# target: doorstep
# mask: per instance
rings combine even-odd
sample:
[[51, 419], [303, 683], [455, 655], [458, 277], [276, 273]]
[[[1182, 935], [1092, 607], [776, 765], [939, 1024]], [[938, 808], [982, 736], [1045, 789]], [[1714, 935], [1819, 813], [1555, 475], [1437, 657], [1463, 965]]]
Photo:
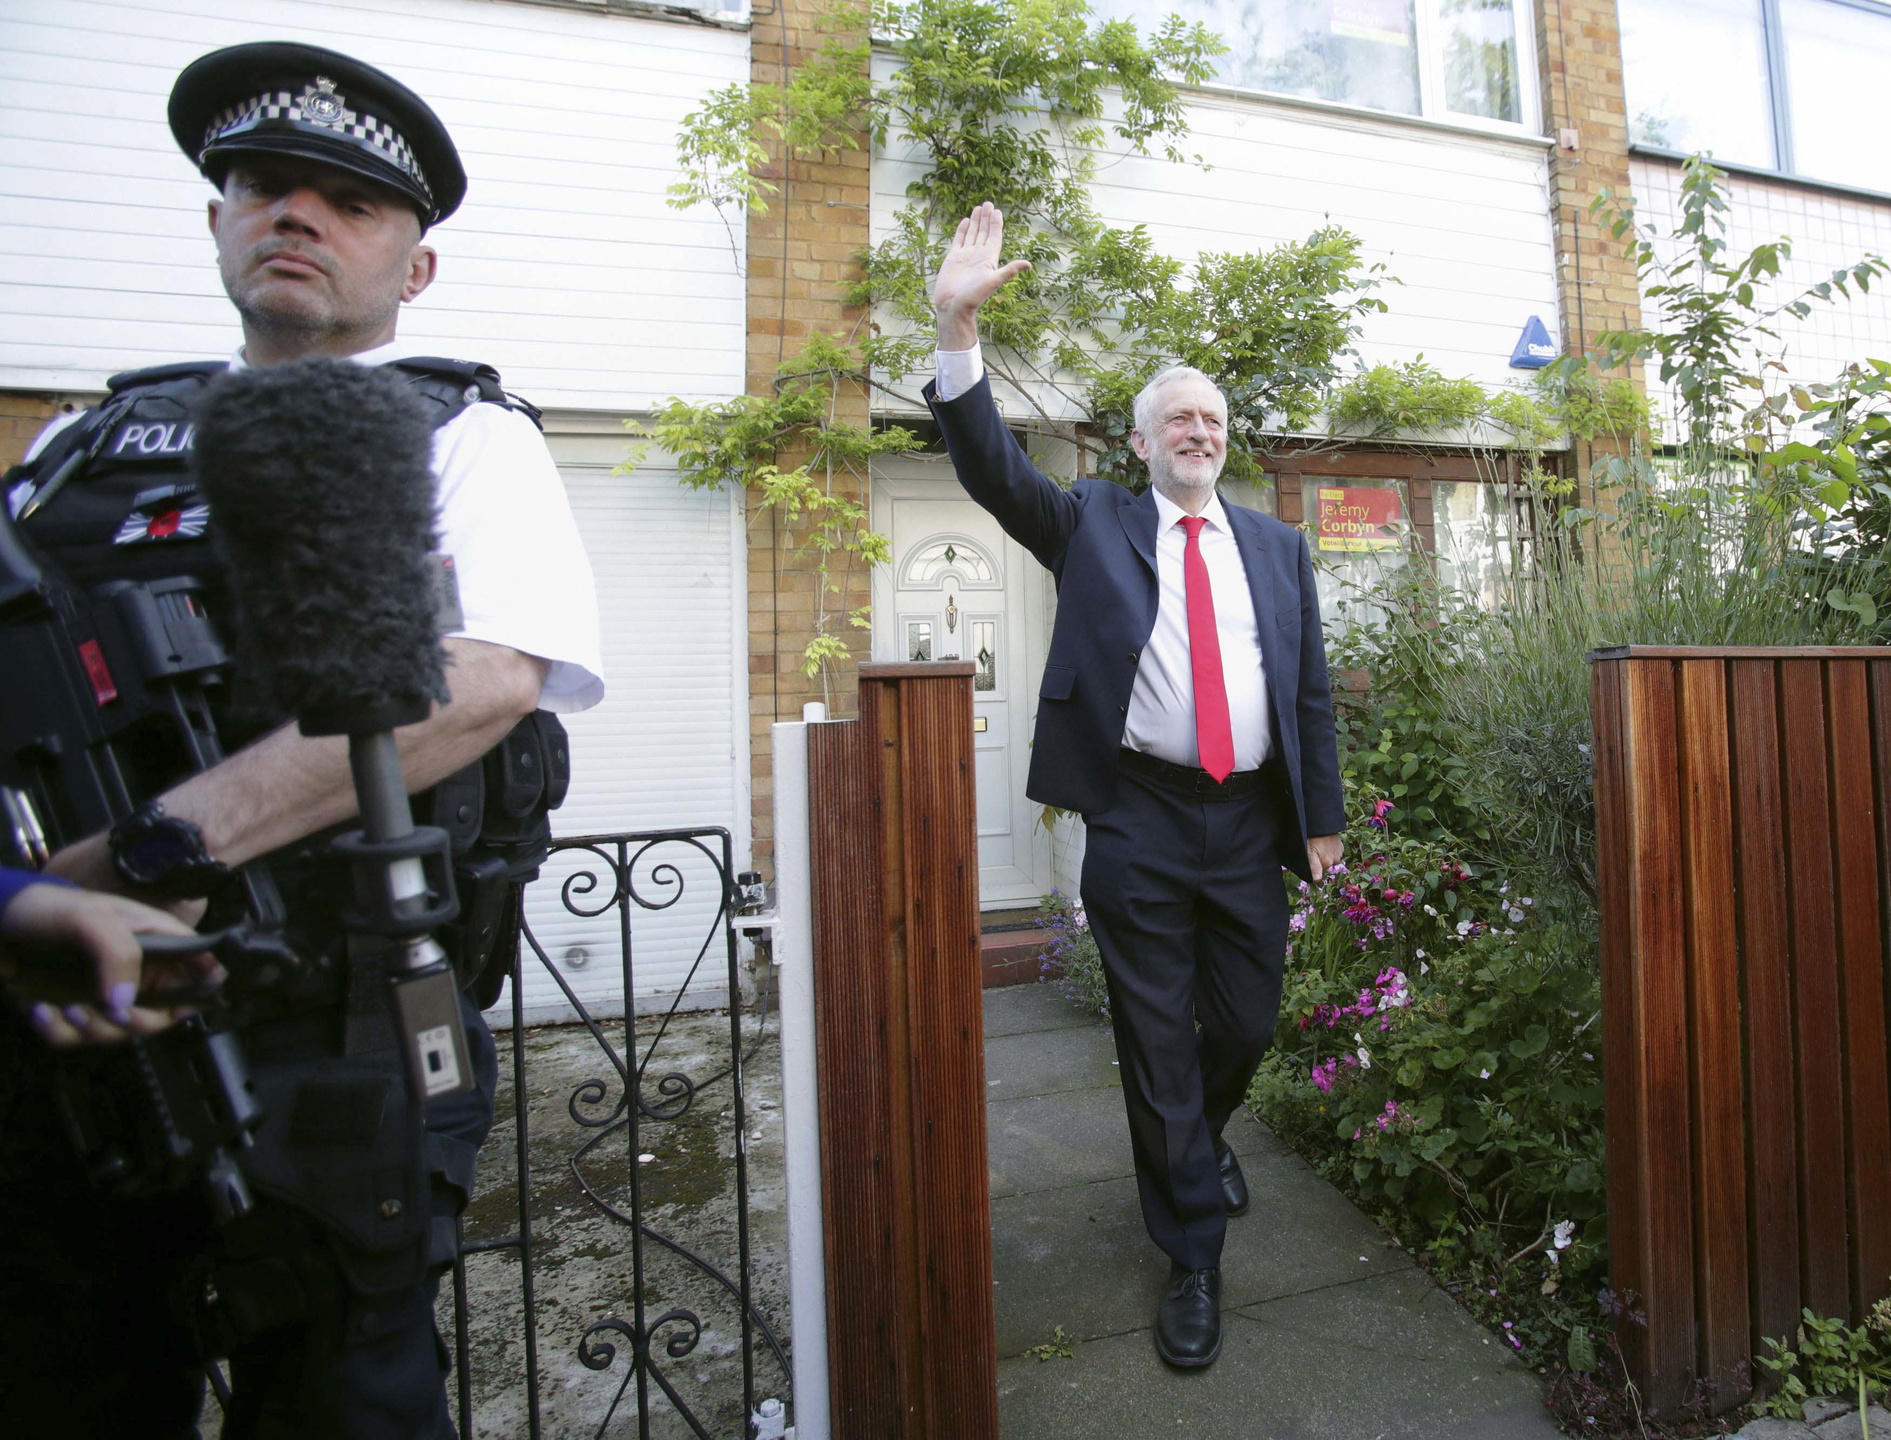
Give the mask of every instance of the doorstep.
[[1032, 983], [1039, 979], [1042, 951], [1051, 938], [1050, 932], [1042, 927], [1020, 930], [1000, 930], [985, 932], [980, 936], [983, 987], [990, 988]]

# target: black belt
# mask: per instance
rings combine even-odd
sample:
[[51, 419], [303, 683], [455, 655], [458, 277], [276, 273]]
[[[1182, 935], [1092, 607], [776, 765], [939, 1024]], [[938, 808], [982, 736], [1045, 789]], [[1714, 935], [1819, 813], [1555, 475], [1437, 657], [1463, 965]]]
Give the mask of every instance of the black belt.
[[1256, 769], [1232, 772], [1220, 783], [1202, 768], [1175, 764], [1124, 746], [1118, 752], [1120, 767], [1166, 788], [1198, 800], [1228, 800], [1262, 793], [1268, 784], [1272, 761]]

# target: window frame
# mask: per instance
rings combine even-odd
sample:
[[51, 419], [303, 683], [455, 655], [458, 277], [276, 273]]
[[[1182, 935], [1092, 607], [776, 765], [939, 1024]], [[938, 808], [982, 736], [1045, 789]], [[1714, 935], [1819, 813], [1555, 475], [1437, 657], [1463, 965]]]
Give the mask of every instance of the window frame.
[[[1441, 31], [1437, 0], [1414, 0], [1414, 46], [1417, 51], [1420, 109], [1416, 113], [1375, 108], [1354, 102], [1260, 88], [1214, 78], [1190, 89], [1242, 99], [1260, 99], [1400, 123], [1413, 123], [1471, 131], [1503, 138], [1541, 138], [1545, 135], [1541, 95], [1534, 0], [1512, 0], [1512, 13], [1515, 24], [1516, 62], [1519, 120], [1509, 121], [1451, 111], [1444, 104], [1445, 75], [1441, 48], [1434, 48], [1433, 40]], [[1170, 13], [1159, 0], [1138, 0], [1148, 5], [1150, 15], [1133, 17], [1140, 30], [1146, 20]]]
[[[1496, 466], [1470, 453], [1453, 449], [1417, 452], [1408, 448], [1376, 447], [1369, 444], [1276, 453], [1263, 462], [1267, 478], [1274, 485], [1276, 518], [1311, 535], [1312, 509], [1305, 496], [1322, 483], [1349, 481], [1396, 486], [1400, 489], [1407, 522], [1423, 553], [1436, 557], [1436, 523], [1431, 485], [1435, 481], [1487, 484], [1504, 488], [1512, 499], [1527, 499], [1521, 484], [1522, 469], [1515, 451], [1505, 450]], [[1527, 530], [1535, 534], [1534, 515]]]
[[[1736, 173], [1779, 179], [1827, 190], [1879, 200], [1891, 199], [1891, 194], [1858, 184], [1801, 174], [1796, 168], [1790, 89], [1787, 76], [1786, 36], [1780, 0], [1759, 0], [1771, 133], [1775, 149], [1776, 166], [1769, 167], [1746, 162], [1732, 162], [1713, 157], [1716, 167]], [[1891, 0], [1818, 0], [1822, 3], [1853, 9], [1891, 22]], [[1630, 139], [1630, 152], [1666, 159], [1687, 159], [1689, 153]]]

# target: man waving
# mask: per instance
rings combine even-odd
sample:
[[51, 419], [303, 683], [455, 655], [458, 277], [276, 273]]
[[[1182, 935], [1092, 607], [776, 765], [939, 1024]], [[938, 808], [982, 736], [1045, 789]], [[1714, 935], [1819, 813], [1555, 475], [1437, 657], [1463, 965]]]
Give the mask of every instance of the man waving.
[[1156, 1318], [1155, 1343], [1164, 1361], [1187, 1368], [1211, 1365], [1221, 1349], [1219, 1261], [1228, 1217], [1247, 1210], [1247, 1186], [1222, 1134], [1274, 1035], [1289, 915], [1282, 866], [1317, 882], [1339, 861], [1343, 810], [1327, 669], [1314, 577], [1304, 536], [1269, 516], [1221, 501], [1215, 487], [1226, 456], [1227, 401], [1206, 374], [1181, 365], [1159, 371], [1136, 398], [1131, 442], [1152, 482], [1143, 494], [1095, 479], [1062, 490], [1033, 466], [996, 411], [978, 348], [977, 310], [1029, 262], [1000, 263], [1003, 215], [985, 203], [961, 223], [936, 278], [937, 380], [926, 391], [962, 485], [1057, 578], [1059, 605], [1042, 684], [1027, 792], [1036, 801], [1082, 813], [1088, 826], [1081, 894], [1104, 961], [1143, 1214], [1151, 1238], [1172, 1260], [1170, 1281]]

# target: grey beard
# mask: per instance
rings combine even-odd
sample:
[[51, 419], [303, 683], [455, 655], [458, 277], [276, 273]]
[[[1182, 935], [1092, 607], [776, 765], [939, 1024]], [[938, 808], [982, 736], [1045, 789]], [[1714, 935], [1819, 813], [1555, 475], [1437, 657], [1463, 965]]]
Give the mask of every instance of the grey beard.
[[1166, 464], [1149, 463], [1149, 471], [1152, 488], [1167, 498], [1178, 501], [1181, 495], [1190, 494], [1213, 493], [1218, 482], [1220, 470], [1204, 484], [1186, 483], [1178, 480]]

